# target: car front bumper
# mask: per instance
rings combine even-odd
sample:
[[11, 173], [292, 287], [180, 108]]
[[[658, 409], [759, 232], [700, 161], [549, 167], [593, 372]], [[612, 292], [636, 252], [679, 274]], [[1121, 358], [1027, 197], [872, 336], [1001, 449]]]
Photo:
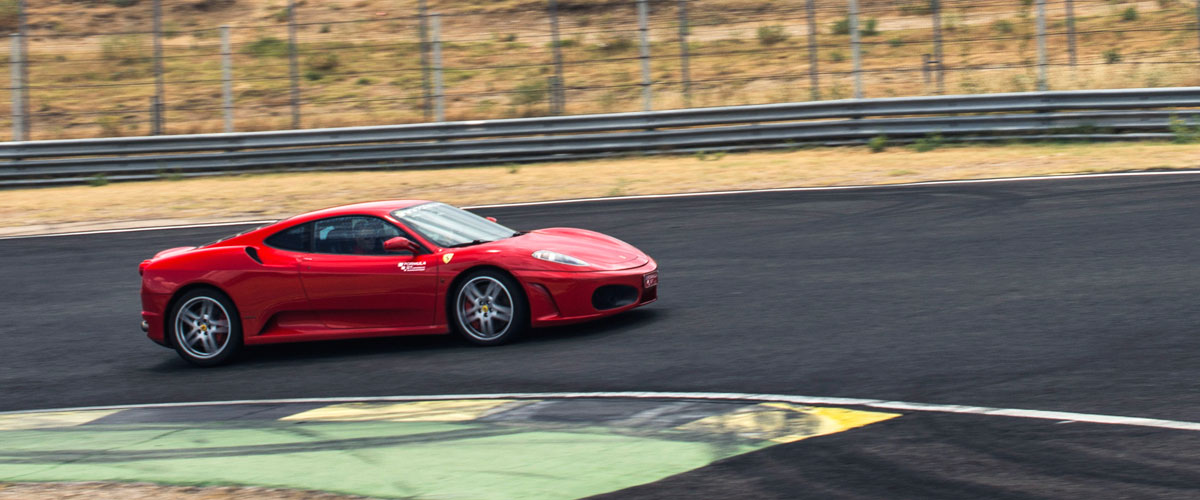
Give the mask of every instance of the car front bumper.
[[[643, 266], [617, 271], [553, 272], [541, 271], [516, 272], [524, 287], [530, 305], [531, 327], [541, 327], [570, 324], [609, 316], [657, 301], [657, 264], [652, 260]], [[649, 275], [655, 276], [653, 286], [646, 286]]]

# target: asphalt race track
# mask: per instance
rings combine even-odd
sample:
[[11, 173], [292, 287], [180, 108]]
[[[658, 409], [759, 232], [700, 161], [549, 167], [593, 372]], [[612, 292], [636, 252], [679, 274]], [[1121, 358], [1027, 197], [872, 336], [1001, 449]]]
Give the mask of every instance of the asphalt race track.
[[[312, 397], [525, 392], [626, 391], [744, 392], [878, 399], [1200, 421], [1200, 307], [1200, 175], [1166, 175], [743, 194], [664, 199], [622, 200], [478, 210], [516, 229], [574, 225], [612, 234], [649, 252], [661, 265], [660, 302], [596, 324], [535, 332], [522, 342], [496, 348], [473, 348], [450, 337], [416, 337], [287, 345], [251, 349], [237, 365], [196, 370], [140, 333], [137, 263], [163, 248], [202, 243], [241, 228], [184, 229], [0, 241], [0, 410], [163, 402]], [[768, 448], [661, 481], [606, 495], [612, 498], [721, 497], [1001, 498], [1070, 497], [1195, 498], [1200, 491], [1200, 432], [976, 415], [913, 412], [867, 428]]]

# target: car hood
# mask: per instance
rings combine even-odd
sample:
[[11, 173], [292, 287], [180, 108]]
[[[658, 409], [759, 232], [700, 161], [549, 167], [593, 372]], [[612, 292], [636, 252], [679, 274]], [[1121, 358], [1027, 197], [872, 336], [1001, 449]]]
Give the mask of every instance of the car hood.
[[[550, 228], [532, 231], [523, 235], [506, 240], [510, 249], [528, 254], [530, 260], [557, 270], [620, 270], [642, 266], [649, 262], [649, 258], [638, 249], [618, 239], [593, 231], [571, 228]], [[581, 259], [591, 265], [587, 267], [579, 267], [536, 260], [531, 254], [539, 250], [549, 250]]]

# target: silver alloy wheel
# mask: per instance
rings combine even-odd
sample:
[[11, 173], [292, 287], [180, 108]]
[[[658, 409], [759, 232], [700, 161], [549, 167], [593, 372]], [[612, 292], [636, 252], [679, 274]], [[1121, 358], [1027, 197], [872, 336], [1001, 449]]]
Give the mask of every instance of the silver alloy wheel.
[[457, 319], [464, 332], [473, 338], [484, 341], [494, 340], [504, 335], [512, 326], [514, 308], [512, 296], [503, 283], [495, 278], [486, 275], [476, 277], [467, 282], [460, 288], [456, 301]]
[[180, 307], [175, 319], [174, 329], [176, 343], [189, 355], [199, 359], [210, 359], [224, 351], [230, 340], [230, 317], [224, 306], [213, 297], [199, 296], [189, 300]]

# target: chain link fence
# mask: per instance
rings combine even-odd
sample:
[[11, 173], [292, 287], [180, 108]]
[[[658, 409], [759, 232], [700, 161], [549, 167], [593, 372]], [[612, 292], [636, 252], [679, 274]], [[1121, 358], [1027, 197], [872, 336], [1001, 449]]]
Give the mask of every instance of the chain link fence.
[[1195, 1], [1036, 0], [972, 1], [784, 0], [764, 3], [740, 0], [504, 1], [481, 7], [478, 2], [434, 1], [289, 2], [272, 10], [253, 10], [232, 0], [108, 0], [106, 16], [137, 16], [139, 29], [105, 30], [104, 18], [85, 27], [55, 23], [54, 4], [24, 5], [25, 0], [0, 0], [0, 24], [16, 31], [2, 48], [11, 84], [0, 90], [0, 127], [11, 130], [14, 140], [272, 130], [635, 111], [847, 98], [1200, 85], [1200, 34]]

